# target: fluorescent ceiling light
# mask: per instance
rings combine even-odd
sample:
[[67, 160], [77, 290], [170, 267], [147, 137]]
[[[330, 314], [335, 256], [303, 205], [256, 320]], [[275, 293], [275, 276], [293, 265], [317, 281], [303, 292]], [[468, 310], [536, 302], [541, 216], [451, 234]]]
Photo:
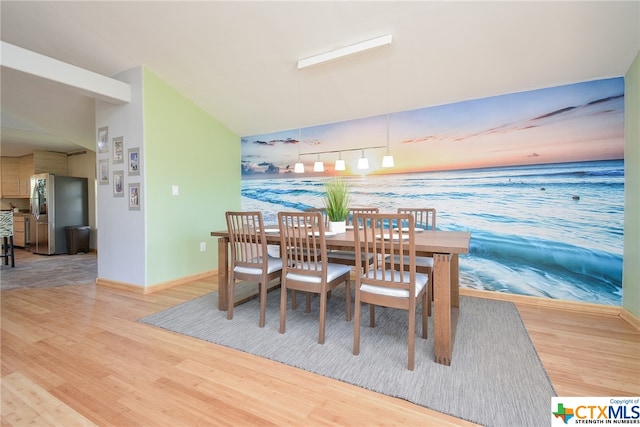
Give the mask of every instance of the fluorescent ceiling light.
[[347, 56], [385, 45], [391, 44], [392, 40], [392, 35], [385, 35], [380, 37], [341, 48], [303, 59], [298, 60], [297, 68], [300, 69], [321, 63]]

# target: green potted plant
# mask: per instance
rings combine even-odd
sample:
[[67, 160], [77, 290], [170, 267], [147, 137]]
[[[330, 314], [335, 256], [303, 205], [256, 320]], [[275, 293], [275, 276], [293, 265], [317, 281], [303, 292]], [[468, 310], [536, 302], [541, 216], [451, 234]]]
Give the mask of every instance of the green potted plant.
[[338, 177], [325, 181], [325, 191], [324, 202], [327, 216], [329, 220], [329, 228], [331, 232], [345, 233], [346, 220], [349, 214], [349, 207], [351, 199], [350, 186], [344, 179]]

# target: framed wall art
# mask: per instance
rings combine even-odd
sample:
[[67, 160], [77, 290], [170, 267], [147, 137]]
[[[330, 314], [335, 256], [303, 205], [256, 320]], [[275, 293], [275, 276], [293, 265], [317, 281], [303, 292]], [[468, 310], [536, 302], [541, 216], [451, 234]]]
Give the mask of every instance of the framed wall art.
[[123, 169], [118, 171], [113, 171], [113, 196], [116, 197], [124, 197], [124, 173]]
[[98, 180], [100, 185], [105, 185], [109, 184], [109, 160], [107, 159], [100, 159], [98, 165]]
[[129, 210], [140, 210], [140, 183], [132, 183], [128, 185], [129, 206]]
[[98, 129], [97, 141], [98, 151], [100, 153], [106, 153], [109, 151], [108, 142], [108, 127], [102, 127]]
[[113, 138], [113, 164], [120, 164], [124, 162], [123, 145], [123, 137], [116, 137], [118, 138]]
[[128, 175], [132, 176], [133, 175], [140, 175], [140, 167], [139, 148], [133, 148], [128, 150]]

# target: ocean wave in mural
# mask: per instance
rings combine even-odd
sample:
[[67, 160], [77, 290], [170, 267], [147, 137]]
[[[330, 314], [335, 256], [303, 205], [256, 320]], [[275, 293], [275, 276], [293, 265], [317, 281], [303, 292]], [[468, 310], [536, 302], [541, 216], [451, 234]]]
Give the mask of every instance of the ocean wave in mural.
[[[592, 82], [392, 114], [393, 136], [390, 146], [397, 167], [384, 171], [371, 156], [369, 174], [358, 174], [353, 163], [346, 173], [353, 187], [353, 206], [377, 206], [383, 211], [394, 211], [398, 207], [435, 207], [438, 212], [438, 228], [445, 230], [466, 230], [472, 233], [470, 253], [460, 258], [461, 286], [518, 294], [614, 305], [621, 305], [624, 199], [623, 82], [621, 78]], [[301, 144], [297, 140], [297, 131], [243, 139], [243, 161], [242, 208], [263, 210], [266, 223], [274, 223], [279, 210], [299, 210], [322, 205], [323, 181], [333, 173], [299, 175], [288, 172], [300, 152], [353, 148], [356, 141], [364, 145], [380, 145], [380, 132], [386, 144], [386, 116], [304, 129]]]

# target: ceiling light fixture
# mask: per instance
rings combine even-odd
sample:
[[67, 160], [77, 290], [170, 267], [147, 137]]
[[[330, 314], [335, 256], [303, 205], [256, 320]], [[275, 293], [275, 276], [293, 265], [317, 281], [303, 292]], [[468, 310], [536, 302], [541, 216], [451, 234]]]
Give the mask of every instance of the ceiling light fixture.
[[298, 60], [297, 68], [300, 69], [340, 58], [382, 46], [391, 44], [392, 40], [392, 35], [389, 34], [369, 40], [351, 45], [313, 56], [303, 59]]
[[382, 163], [382, 167], [394, 167], [394, 161], [393, 157], [390, 153], [389, 131], [390, 125], [389, 127], [390, 117], [391, 116], [387, 115], [387, 150], [385, 155], [383, 158]]

